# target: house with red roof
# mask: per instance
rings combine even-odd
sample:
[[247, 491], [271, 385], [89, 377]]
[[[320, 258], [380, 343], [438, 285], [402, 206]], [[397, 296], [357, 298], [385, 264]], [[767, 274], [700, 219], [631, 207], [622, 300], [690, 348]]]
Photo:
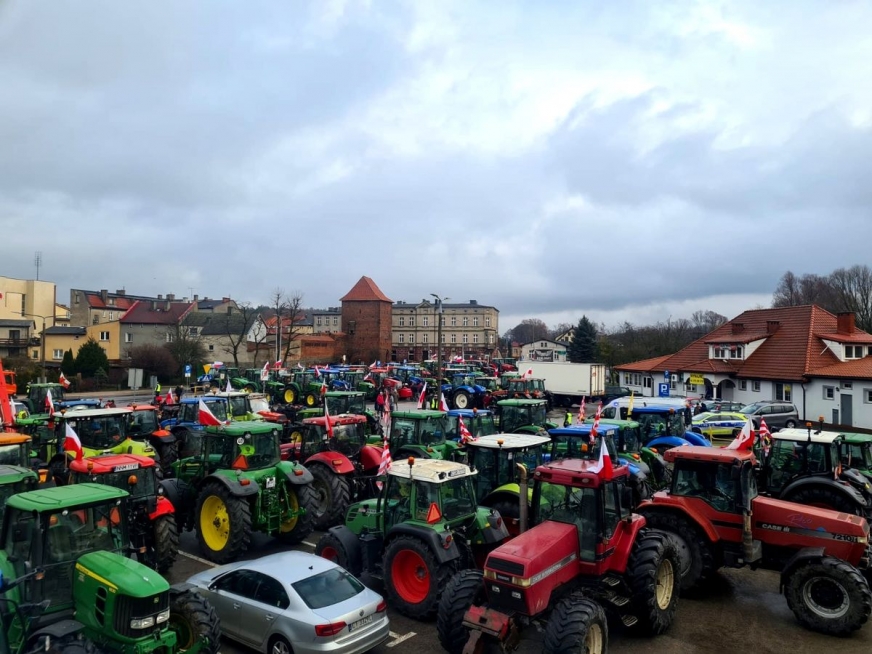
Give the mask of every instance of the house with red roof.
[[781, 401], [795, 404], [802, 419], [815, 420], [821, 415], [827, 423], [872, 427], [872, 335], [857, 328], [854, 313], [833, 314], [815, 305], [800, 306], [746, 311], [676, 353], [617, 366], [621, 383], [642, 396], [673, 395], [704, 398], [717, 398], [749, 404], [756, 401]]
[[86, 327], [88, 336], [92, 337], [103, 347], [110, 361], [121, 361], [129, 358], [129, 352], [132, 347], [147, 344], [159, 345], [170, 342], [177, 338], [183, 319], [197, 306], [193, 302], [174, 302], [170, 300], [137, 300], [115, 320], [110, 322], [100, 322]]

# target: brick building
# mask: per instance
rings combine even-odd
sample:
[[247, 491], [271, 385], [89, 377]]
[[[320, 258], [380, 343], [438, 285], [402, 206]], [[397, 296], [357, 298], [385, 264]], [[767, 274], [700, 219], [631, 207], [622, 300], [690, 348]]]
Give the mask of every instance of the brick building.
[[341, 315], [342, 332], [346, 333], [346, 355], [349, 362], [363, 361], [369, 363], [375, 360], [388, 361], [391, 355], [392, 311], [393, 302], [382, 292], [371, 278], [363, 276], [346, 295], [340, 299], [342, 304]]

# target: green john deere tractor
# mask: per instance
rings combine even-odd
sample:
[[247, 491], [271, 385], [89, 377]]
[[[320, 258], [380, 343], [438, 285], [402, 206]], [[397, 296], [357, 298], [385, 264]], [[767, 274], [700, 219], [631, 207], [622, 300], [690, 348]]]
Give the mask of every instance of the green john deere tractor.
[[16, 433], [1, 433], [0, 438], [0, 517], [7, 501], [14, 494], [36, 489], [40, 481], [40, 476], [30, 468], [30, 448], [31, 440], [29, 436]]
[[226, 398], [228, 405], [228, 414], [231, 420], [236, 421], [258, 421], [263, 419], [253, 411], [250, 398], [248, 392], [242, 391], [220, 391], [211, 395], [214, 397], [222, 397]]
[[203, 651], [215, 654], [220, 646], [219, 620], [213, 608], [198, 592], [186, 585], [171, 586], [160, 574], [126, 557], [132, 552], [127, 537], [127, 492], [104, 485], [86, 483], [77, 485], [36, 490], [15, 495], [8, 500], [3, 522], [0, 567], [3, 597], [0, 608], [6, 641], [11, 652], [30, 651], [36, 642], [54, 642], [55, 649], [45, 648], [46, 652], [61, 651], [83, 653], [95, 649], [126, 654], [160, 654]]
[[495, 411], [499, 418], [498, 425], [500, 431], [504, 433], [526, 433], [535, 434], [555, 428], [557, 425], [547, 420], [548, 404], [545, 399], [508, 399], [497, 402]]
[[48, 419], [48, 414], [46, 400], [49, 390], [51, 393], [53, 403], [63, 402], [65, 398], [64, 387], [58, 383], [32, 383], [27, 385], [27, 397], [22, 400], [23, 404], [28, 408], [31, 418], [35, 418]]
[[463, 460], [466, 455], [459, 442], [448, 439], [449, 426], [445, 411], [418, 410], [416, 411], [394, 411], [391, 415], [391, 431], [389, 440], [391, 455], [395, 460], [409, 456], [427, 459]]
[[174, 463], [175, 478], [163, 482], [164, 490], [175, 508], [179, 523], [187, 530], [196, 530], [199, 544], [206, 557], [218, 564], [234, 560], [249, 549], [252, 532], [266, 533], [291, 544], [299, 543], [313, 531], [311, 516], [319, 499], [312, 485], [313, 475], [299, 463], [280, 460], [280, 439], [278, 426], [265, 422], [241, 422], [207, 427], [202, 431], [189, 432], [186, 449], [194, 454]]
[[853, 468], [868, 478], [872, 478], [872, 434], [844, 432], [841, 450], [841, 456], [842, 464], [847, 467]]
[[434, 615], [441, 595], [451, 575], [457, 570], [476, 567], [476, 561], [506, 538], [508, 534], [499, 513], [477, 505], [473, 483], [476, 472], [464, 464], [439, 460], [416, 460], [411, 458], [393, 462], [378, 498], [363, 500], [350, 506], [343, 525], [331, 528], [318, 542], [315, 553], [334, 561], [356, 576], [364, 572], [383, 581], [388, 598], [402, 614], [419, 619]]

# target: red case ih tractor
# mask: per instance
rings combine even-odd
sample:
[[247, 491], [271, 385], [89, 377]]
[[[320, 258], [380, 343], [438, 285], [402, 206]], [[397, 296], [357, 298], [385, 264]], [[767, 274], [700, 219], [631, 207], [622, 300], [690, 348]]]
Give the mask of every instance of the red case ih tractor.
[[[544, 653], [553, 654], [575, 651], [603, 653], [607, 650], [608, 634], [605, 610], [615, 613], [625, 625], [647, 634], [662, 634], [673, 622], [678, 596], [678, 555], [668, 536], [645, 529], [645, 518], [633, 513], [628, 466], [616, 467], [611, 474], [596, 471], [597, 461], [565, 459], [539, 467], [535, 470], [531, 520], [535, 526], [489, 553], [483, 571], [468, 570], [457, 573], [448, 584], [439, 605], [437, 631], [441, 645], [451, 654], [486, 651], [486, 640], [496, 641], [506, 652], [518, 644], [521, 629], [533, 622], [545, 625]], [[522, 503], [521, 527], [526, 521], [526, 503]], [[527, 492], [522, 474], [521, 494]]]
[[681, 555], [681, 583], [687, 590], [723, 566], [760, 568], [781, 571], [780, 589], [799, 622], [809, 629], [832, 635], [846, 635], [864, 625], [872, 611], [872, 593], [858, 566], [868, 574], [869, 554], [868, 550], [869, 526], [863, 517], [757, 495], [755, 468], [758, 464], [752, 452], [708, 447], [684, 446], [666, 451], [664, 457], [674, 465], [671, 490], [658, 492], [637, 508], [651, 526], [670, 533]]

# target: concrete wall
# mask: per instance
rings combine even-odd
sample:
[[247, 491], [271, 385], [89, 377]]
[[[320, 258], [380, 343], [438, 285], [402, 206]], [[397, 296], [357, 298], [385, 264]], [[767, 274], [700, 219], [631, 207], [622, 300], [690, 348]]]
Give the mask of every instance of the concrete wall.
[[2, 296], [0, 300], [0, 319], [30, 319], [34, 321], [35, 327], [34, 334], [41, 334], [43, 327], [43, 320], [41, 316], [45, 316], [45, 327], [50, 327], [54, 325], [56, 301], [56, 285], [52, 282], [33, 280], [24, 280], [5, 277], [0, 277], [0, 292]]
[[[122, 359], [121, 326], [120, 322], [115, 321], [113, 322], [90, 326], [86, 326], [87, 336], [93, 338], [105, 350], [109, 361]], [[77, 349], [74, 349], [74, 355], [77, 354]]]

